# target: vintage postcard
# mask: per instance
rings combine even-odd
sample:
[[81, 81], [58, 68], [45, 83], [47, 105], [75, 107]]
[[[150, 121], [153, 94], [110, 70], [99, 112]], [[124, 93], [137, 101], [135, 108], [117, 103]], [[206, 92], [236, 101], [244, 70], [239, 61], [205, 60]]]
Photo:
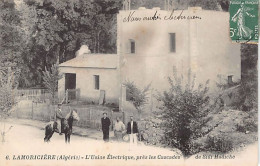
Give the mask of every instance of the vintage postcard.
[[127, 165], [132, 166], [210, 166], [256, 166], [258, 162], [258, 56], [259, 28], [259, 0], [254, 0], [0, 0], [0, 148], [0, 166], [31, 166], [48, 165], [61, 166], [68, 165], [83, 166], [87, 165], [100, 166], [110, 165], [115, 166]]

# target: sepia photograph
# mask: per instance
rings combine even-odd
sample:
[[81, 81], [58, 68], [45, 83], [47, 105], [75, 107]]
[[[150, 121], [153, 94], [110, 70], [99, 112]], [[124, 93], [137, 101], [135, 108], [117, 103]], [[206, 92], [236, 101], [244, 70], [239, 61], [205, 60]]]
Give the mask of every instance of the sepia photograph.
[[0, 144], [0, 166], [44, 166], [48, 165], [59, 166], [69, 165], [118, 166], [216, 166], [253, 166], [258, 165], [258, 60], [259, 28], [259, 0], [0, 0]]

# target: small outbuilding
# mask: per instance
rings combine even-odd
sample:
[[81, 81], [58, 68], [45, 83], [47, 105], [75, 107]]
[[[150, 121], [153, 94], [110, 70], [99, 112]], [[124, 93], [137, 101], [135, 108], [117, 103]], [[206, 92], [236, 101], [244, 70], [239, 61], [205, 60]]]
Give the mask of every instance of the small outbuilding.
[[111, 103], [118, 104], [119, 93], [120, 87], [119, 89], [118, 74], [118, 55], [114, 54], [91, 54], [87, 52], [83, 52], [79, 50], [76, 57], [59, 65], [60, 69], [60, 72], [64, 74], [64, 76], [59, 82], [59, 95], [65, 96], [66, 90], [68, 90], [68, 94], [70, 99], [78, 98], [82, 101], [86, 101], [96, 103]]

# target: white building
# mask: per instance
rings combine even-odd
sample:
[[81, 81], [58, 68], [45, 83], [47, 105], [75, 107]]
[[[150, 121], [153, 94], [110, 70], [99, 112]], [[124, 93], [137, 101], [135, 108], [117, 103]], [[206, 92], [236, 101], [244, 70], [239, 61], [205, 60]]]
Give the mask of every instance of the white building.
[[79, 95], [80, 99], [92, 102], [98, 103], [100, 95], [100, 93], [104, 93], [107, 102], [112, 103], [118, 103], [119, 90], [118, 73], [119, 75], [118, 68], [118, 59], [119, 61], [118, 55], [114, 54], [94, 54], [96, 55], [90, 54], [84, 54], [61, 64], [60, 65], [60, 71], [65, 74], [63, 78], [59, 81], [59, 94], [65, 95], [65, 90], [70, 89], [79, 89]]
[[[171, 12], [157, 9], [159, 8], [149, 9], [140, 8], [139, 10], [121, 10], [117, 17], [117, 55], [99, 55], [91, 54], [81, 57], [77, 57], [60, 65], [62, 73], [76, 73], [76, 83], [72, 83], [73, 87], [71, 86], [65, 81], [69, 76], [59, 82], [60, 87], [59, 91], [63, 91], [68, 88], [80, 88], [80, 98], [92, 99], [98, 101], [100, 90], [105, 90], [106, 101], [110, 100], [118, 103], [125, 100], [125, 90], [122, 85], [126, 80], [133, 81], [138, 87], [142, 88], [151, 83], [153, 90], [162, 91], [168, 88], [168, 83], [167, 78], [173, 74], [174, 68], [179, 75], [187, 76], [189, 69], [196, 75], [196, 83], [205, 83], [206, 80], [210, 79], [210, 90], [216, 90], [216, 82], [220, 81], [218, 75], [225, 79], [229, 77], [233, 77], [233, 81], [239, 80], [241, 73], [240, 44], [232, 43], [229, 36], [229, 13], [226, 12], [202, 10], [201, 8], [189, 8], [188, 10]], [[155, 15], [161, 18], [156, 20], [148, 20]], [[96, 88], [95, 83], [98, 78], [99, 82], [99, 89]], [[196, 19], [186, 19], [192, 16], [196, 16]], [[173, 19], [180, 17], [181, 14], [183, 19]], [[173, 20], [169, 20], [172, 15]], [[126, 107], [127, 103], [122, 105]]]

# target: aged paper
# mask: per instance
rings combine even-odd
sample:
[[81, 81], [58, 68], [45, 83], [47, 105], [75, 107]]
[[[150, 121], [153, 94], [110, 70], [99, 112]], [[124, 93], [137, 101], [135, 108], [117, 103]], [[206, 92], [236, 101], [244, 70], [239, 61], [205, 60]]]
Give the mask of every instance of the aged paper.
[[[204, 166], [214, 165], [221, 166], [254, 166], [258, 164], [258, 69], [259, 4], [258, 0], [188, 1], [166, 0], [161, 2], [157, 1], [106, 0], [89, 2], [77, 0], [58, 1], [36, 0], [29, 1], [22, 0], [13, 2], [1, 1], [2, 50], [1, 55], [1, 113], [1, 117], [0, 166], [69, 165], [91, 165], [95, 166], [112, 165], [164, 166], [168, 165], [185, 166], [193, 165]], [[17, 9], [22, 24], [6, 21], [7, 16], [15, 15]], [[18, 39], [7, 37], [20, 34], [28, 40], [15, 45]], [[24, 79], [29, 73], [33, 73], [26, 85]], [[10, 54], [23, 57], [13, 64], [15, 59]], [[14, 71], [19, 68], [19, 75]], [[22, 43], [27, 47], [21, 47]]]

